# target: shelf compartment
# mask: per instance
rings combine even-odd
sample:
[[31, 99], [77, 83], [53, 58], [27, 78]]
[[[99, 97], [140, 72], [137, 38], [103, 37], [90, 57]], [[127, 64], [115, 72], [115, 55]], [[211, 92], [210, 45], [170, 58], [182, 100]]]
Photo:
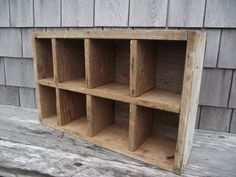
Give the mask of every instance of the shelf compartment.
[[[74, 84], [77, 81], [85, 80], [85, 63], [84, 44], [84, 40], [82, 39], [56, 39], [56, 59], [57, 73], [57, 77], [58, 83], [64, 83], [62, 82], [72, 81]], [[75, 86], [80, 86], [79, 84]]]
[[56, 117], [57, 117], [56, 100], [56, 89], [54, 88], [42, 85], [39, 85], [38, 88], [39, 92], [39, 96], [40, 114], [40, 118], [41, 120], [48, 119], [52, 119]]
[[181, 95], [182, 91], [183, 79], [185, 62], [186, 52], [186, 41], [172, 41], [138, 40], [133, 40], [131, 44], [131, 64], [133, 67], [131, 71], [131, 93], [129, 93], [133, 96], [138, 96], [150, 90], [155, 89], [160, 89], [174, 92]]
[[129, 145], [129, 150], [131, 151], [139, 157], [144, 159], [148, 162], [162, 167], [166, 169], [172, 169], [173, 167], [175, 151], [176, 146], [178, 125], [178, 120], [179, 114], [166, 112], [166, 111], [157, 110], [141, 106], [131, 104], [130, 107]]
[[[86, 95], [79, 93], [69, 91], [61, 89], [59, 89], [59, 97], [58, 95], [59, 111], [60, 109], [59, 116], [58, 125], [61, 126], [65, 125], [71, 122], [86, 116]], [[82, 130], [86, 132], [86, 129]], [[79, 122], [78, 120], [77, 123]]]
[[85, 41], [86, 46], [86, 50], [87, 56], [86, 62], [87, 68], [87, 80], [89, 88], [93, 88], [111, 83], [121, 83], [127, 85], [129, 88], [130, 76], [130, 40], [117, 40], [93, 39], [89, 39]]
[[51, 39], [39, 39], [35, 38], [35, 52], [37, 60], [36, 62], [37, 72], [38, 70], [37, 75], [38, 79], [54, 78], [53, 64], [52, 49], [52, 44]]
[[94, 141], [100, 145], [106, 147], [114, 148], [114, 150], [119, 150], [119, 148], [125, 149], [124, 148], [124, 146], [127, 150], [128, 146], [128, 137], [129, 115], [129, 104], [117, 101], [102, 98], [93, 96], [88, 96], [87, 99], [87, 113], [89, 122], [88, 127], [88, 136], [91, 137], [92, 141]]

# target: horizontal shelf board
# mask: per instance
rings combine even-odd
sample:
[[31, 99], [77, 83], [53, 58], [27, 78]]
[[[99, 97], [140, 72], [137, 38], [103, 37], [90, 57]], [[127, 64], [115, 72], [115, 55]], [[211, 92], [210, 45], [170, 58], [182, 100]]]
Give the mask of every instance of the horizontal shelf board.
[[[136, 151], [132, 152], [128, 150], [128, 128], [117, 124], [113, 124], [105, 129], [97, 135], [91, 138], [83, 135], [87, 134], [86, 133], [85, 123], [87, 122], [85, 117], [81, 118], [81, 123], [77, 119], [74, 126], [71, 125], [74, 121], [66, 125], [61, 127], [56, 125], [56, 117], [52, 118], [43, 119], [43, 123], [48, 126], [62, 131], [68, 133], [72, 135], [93, 143], [115, 152], [121, 153], [128, 156], [157, 166], [161, 168], [169, 171], [173, 171], [173, 157], [175, 152], [175, 148], [176, 144], [173, 141], [156, 137], [149, 137]], [[82, 134], [82, 128], [85, 131]]]
[[114, 30], [110, 31], [102, 30], [94, 30], [86, 31], [80, 30], [82, 31], [66, 32], [37, 32], [33, 35], [37, 38], [70, 38], [77, 39], [75, 38], [82, 39], [86, 38], [103, 39], [138, 39], [157, 40], [187, 40], [188, 30], [180, 30], [182, 31], [176, 30], [164, 30], [166, 31], [160, 30]]
[[181, 97], [181, 95], [179, 94], [174, 93], [170, 91], [167, 91], [159, 89], [153, 89], [147, 92], [146, 92], [138, 97], [137, 98], [135, 102], [136, 104], [145, 106], [158, 109], [165, 110], [177, 113], [179, 113]]
[[42, 85], [53, 87], [57, 87], [55, 85], [54, 78], [52, 77], [49, 78], [39, 79], [38, 82], [41, 86]]
[[59, 83], [58, 86], [61, 89], [78, 92], [80, 93], [87, 94], [100, 97], [109, 99], [138, 105], [167, 111], [177, 113], [179, 113], [180, 109], [180, 107], [181, 95], [168, 91], [158, 89], [154, 89], [145, 93], [140, 96], [136, 97], [133, 97], [129, 96], [129, 87], [127, 84], [117, 83], [119, 82], [114, 82], [98, 87], [91, 89], [86, 88], [81, 84], [74, 85], [69, 82], [68, 84], [66, 83]]
[[57, 84], [61, 87], [65, 86], [67, 89], [67, 87], [78, 88], [86, 88], [86, 83], [84, 78], [80, 78], [80, 79], [71, 80], [69, 81], [65, 81]]

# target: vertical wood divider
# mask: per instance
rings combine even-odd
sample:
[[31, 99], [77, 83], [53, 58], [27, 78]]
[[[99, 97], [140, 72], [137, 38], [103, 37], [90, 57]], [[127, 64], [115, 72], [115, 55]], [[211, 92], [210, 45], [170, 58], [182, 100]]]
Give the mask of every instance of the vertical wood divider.
[[130, 95], [133, 96], [138, 96], [147, 91], [151, 89], [155, 86], [155, 74], [156, 52], [154, 43], [152, 41], [144, 40], [132, 40], [131, 43], [130, 49], [131, 53], [130, 58], [131, 56], [130, 75]]
[[152, 109], [135, 105], [134, 104], [130, 104], [130, 112], [129, 131], [129, 149], [130, 151], [134, 151], [151, 135], [152, 131], [153, 116], [153, 112]]
[[87, 134], [89, 137], [93, 137], [94, 136], [113, 123], [114, 123], [114, 104], [112, 100], [105, 99], [97, 97], [91, 96], [92, 95], [87, 95], [87, 115], [88, 123]]

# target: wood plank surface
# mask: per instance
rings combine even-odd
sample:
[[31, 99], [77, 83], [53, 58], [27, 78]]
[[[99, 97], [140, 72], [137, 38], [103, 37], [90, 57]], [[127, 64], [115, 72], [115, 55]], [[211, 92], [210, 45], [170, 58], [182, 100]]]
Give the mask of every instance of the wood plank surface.
[[120, 29], [116, 29], [112, 30], [82, 30], [78, 31], [62, 32], [49, 32], [43, 33], [37, 32], [33, 35], [37, 38], [89, 38], [94, 39], [92, 38], [103, 39], [136, 39], [157, 40], [176, 40], [185, 41], [187, 40], [187, 36], [188, 30], [180, 30], [182, 31], [176, 30], [138, 30]]
[[185, 69], [181, 99], [180, 110], [179, 122], [177, 142], [175, 154], [174, 170], [178, 175], [182, 172], [184, 167], [186, 164], [190, 154], [191, 145], [193, 140], [193, 135], [195, 126], [199, 97], [201, 81], [203, 62], [205, 47], [206, 34], [198, 32], [190, 32], [188, 36], [187, 50], [186, 54]]
[[154, 44], [154, 41], [148, 41], [132, 40], [131, 43], [131, 71], [130, 76], [131, 80], [130, 85], [130, 95], [133, 96], [138, 96], [149, 90], [151, 90], [155, 86], [156, 56], [156, 52]]
[[[39, 124], [37, 111], [33, 109], [0, 105], [0, 157], [0, 174], [4, 176], [11, 176], [15, 177], [21, 175], [35, 176], [39, 177], [52, 176], [69, 176], [73, 175], [86, 176], [149, 176], [177, 177], [177, 175], [146, 164], [136, 160], [131, 159], [123, 155], [109, 151], [87, 142], [52, 129]], [[235, 163], [236, 159], [236, 136], [232, 134], [228, 134], [217, 132], [213, 132], [201, 130], [196, 130], [193, 144], [192, 153], [182, 176], [185, 177], [207, 177], [230, 177], [235, 176], [236, 171], [236, 167]]]
[[153, 120], [153, 113], [152, 109], [135, 105], [131, 104], [130, 107], [130, 114], [129, 133], [129, 150], [134, 151], [150, 136], [152, 132]]

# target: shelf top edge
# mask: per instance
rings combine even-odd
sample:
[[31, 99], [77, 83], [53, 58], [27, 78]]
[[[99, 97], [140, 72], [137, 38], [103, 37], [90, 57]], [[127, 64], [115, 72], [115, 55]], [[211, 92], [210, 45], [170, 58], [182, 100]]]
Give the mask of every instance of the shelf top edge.
[[93, 39], [125, 39], [129, 40], [136, 39], [157, 40], [172, 40], [187, 41], [189, 31], [194, 32], [203, 33], [197, 30], [138, 30], [122, 29], [118, 29], [120, 30], [114, 29], [116, 30], [91, 30], [71, 31], [66, 31], [48, 32], [35, 32], [33, 36], [35, 38], [44, 38], [48, 39], [55, 38], [59, 38], [64, 39], [62, 38], [69, 39], [84, 39], [88, 38]]

